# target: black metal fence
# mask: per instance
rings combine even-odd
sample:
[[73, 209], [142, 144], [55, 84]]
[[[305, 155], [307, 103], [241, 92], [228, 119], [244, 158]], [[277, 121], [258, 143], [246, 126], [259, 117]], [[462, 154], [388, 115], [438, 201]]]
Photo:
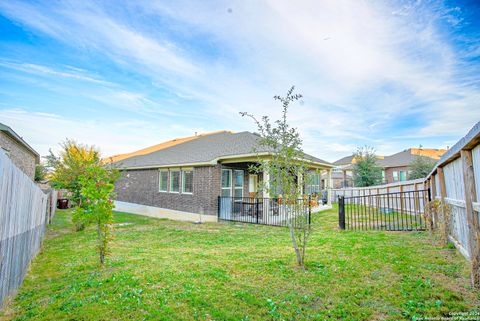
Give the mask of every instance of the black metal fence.
[[228, 197], [218, 196], [218, 217], [220, 220], [240, 222], [266, 225], [277, 226], [288, 226], [288, 220], [291, 220], [292, 225], [296, 227], [303, 226], [311, 223], [312, 198], [299, 199], [296, 204], [284, 204], [282, 199], [268, 198], [234, 197]]
[[340, 196], [338, 201], [339, 207], [339, 228], [353, 230], [377, 230], [400, 231], [425, 230], [426, 226], [424, 215], [430, 196], [429, 189], [425, 190], [420, 190], [368, 195], [348, 197]]

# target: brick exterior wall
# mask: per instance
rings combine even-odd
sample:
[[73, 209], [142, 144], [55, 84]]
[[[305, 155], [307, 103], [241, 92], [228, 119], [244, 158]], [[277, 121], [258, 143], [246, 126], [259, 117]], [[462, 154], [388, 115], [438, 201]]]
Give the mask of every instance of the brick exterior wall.
[[122, 172], [121, 178], [117, 181], [115, 191], [117, 194], [117, 200], [127, 202], [181, 211], [209, 215], [218, 215], [218, 197], [220, 194], [221, 165], [216, 166], [196, 167], [193, 170], [193, 194], [170, 193], [166, 192], [159, 192], [159, 169], [131, 170]]
[[36, 156], [29, 150], [12, 138], [3, 132], [0, 132], [0, 147], [8, 151], [12, 162], [28, 176], [33, 180], [35, 175]]
[[398, 172], [399, 178], [400, 180], [400, 171], [406, 171], [407, 173], [407, 180], [408, 178], [408, 166], [402, 166], [398, 167], [394, 167], [386, 168], [385, 171], [385, 175], [386, 183], [392, 183], [396, 182], [393, 179], [393, 172], [396, 171]]

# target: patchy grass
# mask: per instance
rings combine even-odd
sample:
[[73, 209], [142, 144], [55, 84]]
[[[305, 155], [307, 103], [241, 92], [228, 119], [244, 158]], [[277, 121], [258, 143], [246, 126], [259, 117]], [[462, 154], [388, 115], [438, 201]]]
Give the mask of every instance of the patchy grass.
[[94, 229], [75, 233], [71, 230], [70, 211], [58, 211], [53, 224], [49, 227], [42, 251], [34, 261], [24, 283], [15, 299], [0, 314], [0, 319], [31, 320], [309, 320], [384, 320], [414, 319], [420, 317], [447, 316], [449, 312], [478, 311], [479, 295], [474, 293], [469, 286], [467, 262], [453, 249], [439, 247], [436, 239], [424, 232], [391, 232], [371, 231], [367, 232], [337, 231], [336, 226], [336, 210], [314, 214], [314, 231], [307, 254], [307, 272], [296, 269], [287, 228], [259, 226], [237, 223], [208, 223], [199, 225], [150, 218], [122, 213], [115, 213], [115, 223], [134, 223], [116, 228], [111, 254], [104, 267], [98, 266]]

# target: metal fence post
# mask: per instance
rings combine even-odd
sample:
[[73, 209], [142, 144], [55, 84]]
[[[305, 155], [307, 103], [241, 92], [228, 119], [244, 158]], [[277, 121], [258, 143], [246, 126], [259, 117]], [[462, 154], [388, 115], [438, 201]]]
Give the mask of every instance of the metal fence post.
[[345, 201], [344, 196], [339, 196], [338, 200], [339, 212], [339, 227], [341, 230], [345, 230]]
[[310, 226], [311, 222], [311, 195], [308, 195], [308, 223]]
[[259, 222], [259, 199], [255, 198], [254, 201], [255, 199], [255, 206], [256, 220], [257, 225]]
[[218, 218], [220, 218], [221, 212], [221, 196], [218, 196], [217, 207], [217, 214]]

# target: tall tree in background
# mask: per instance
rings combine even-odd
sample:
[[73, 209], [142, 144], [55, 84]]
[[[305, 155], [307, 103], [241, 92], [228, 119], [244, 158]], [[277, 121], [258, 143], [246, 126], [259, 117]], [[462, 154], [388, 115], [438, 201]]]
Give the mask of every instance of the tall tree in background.
[[[59, 189], [65, 189], [70, 192], [69, 198], [75, 206], [81, 206], [82, 199], [81, 194], [80, 176], [86, 173], [86, 169], [92, 165], [100, 165], [101, 160], [99, 151], [92, 146], [90, 146], [78, 143], [73, 140], [68, 139], [60, 144], [61, 150], [57, 156], [50, 149], [48, 157], [46, 155], [46, 163], [47, 167], [51, 173], [50, 180], [52, 187]], [[86, 222], [80, 221], [78, 217], [74, 216], [74, 221], [76, 230], [83, 230]]]
[[291, 103], [303, 97], [298, 94], [294, 94], [294, 87], [291, 88], [285, 97], [274, 96], [274, 99], [282, 103], [282, 118], [272, 123], [268, 116], [263, 116], [260, 121], [254, 116], [245, 112], [239, 113], [245, 117], [251, 117], [257, 126], [260, 137], [259, 144], [263, 148], [271, 151], [272, 155], [271, 159], [267, 160], [259, 156], [257, 161], [258, 165], [252, 167], [252, 171], [259, 173], [269, 173], [270, 177], [270, 182], [263, 182], [261, 188], [267, 191], [271, 197], [274, 196], [278, 198], [282, 209], [288, 213], [288, 217], [287, 222], [289, 227], [292, 244], [296, 254], [298, 265], [304, 269], [305, 256], [305, 252], [309, 236], [311, 232], [310, 223], [308, 220], [308, 214], [303, 211], [304, 207], [303, 203], [298, 200], [302, 198], [302, 184], [299, 182], [303, 179], [308, 179], [302, 146], [302, 142], [297, 129], [289, 126], [287, 119], [288, 109]]
[[382, 168], [378, 166], [376, 162], [377, 160], [374, 148], [367, 146], [359, 147], [354, 154], [354, 158], [355, 162], [353, 168], [353, 178], [355, 186], [360, 187], [372, 186], [376, 185], [381, 184], [382, 180]]
[[417, 154], [409, 165], [409, 172], [408, 179], [416, 179], [423, 178], [427, 177], [430, 172], [432, 171], [435, 166], [436, 162], [432, 158], [424, 156], [418, 155]]

